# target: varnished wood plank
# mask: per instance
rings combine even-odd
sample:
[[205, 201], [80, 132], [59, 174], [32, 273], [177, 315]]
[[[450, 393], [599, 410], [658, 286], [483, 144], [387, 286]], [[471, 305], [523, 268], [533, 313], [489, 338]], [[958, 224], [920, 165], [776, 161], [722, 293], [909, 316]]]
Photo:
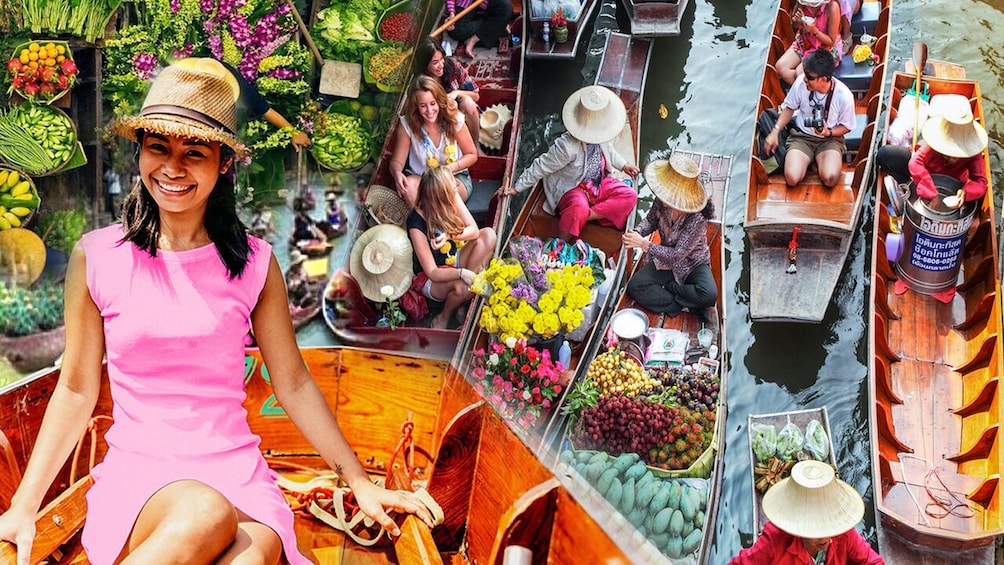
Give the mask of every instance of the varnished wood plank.
[[[62, 545], [71, 539], [82, 526], [86, 515], [86, 505], [85, 494], [93, 483], [89, 474], [75, 483], [38, 512], [36, 520], [36, 532], [30, 559], [30, 563], [40, 563]], [[0, 541], [0, 562], [16, 563], [16, 548], [10, 543]]]
[[441, 444], [428, 486], [429, 493], [444, 510], [444, 522], [434, 532], [437, 542], [441, 549], [449, 551], [458, 549], [463, 541], [462, 537], [471, 505], [471, 499], [477, 454], [481, 445], [482, 429], [486, 407], [483, 400], [462, 410], [449, 425]]
[[997, 392], [1001, 384], [999, 378], [994, 378], [987, 381], [976, 396], [971, 399], [963, 406], [955, 411], [955, 414], [961, 417], [966, 417], [981, 412], [987, 411], [991, 409], [993, 401], [996, 400]]
[[965, 331], [987, 323], [997, 301], [997, 297], [995, 291], [983, 296], [979, 303], [966, 320], [953, 327], [959, 331]]
[[758, 204], [756, 220], [783, 220], [798, 223], [802, 217], [840, 223], [849, 223], [853, 217], [854, 207], [851, 203], [837, 204], [832, 203], [788, 202], [765, 201]]
[[502, 565], [505, 549], [512, 545], [523, 546], [532, 552], [534, 565], [546, 565], [549, 551], [551, 533], [556, 511], [556, 501], [560, 487], [558, 481], [553, 478], [532, 488], [519, 498], [503, 516], [499, 525], [489, 562], [495, 565]]

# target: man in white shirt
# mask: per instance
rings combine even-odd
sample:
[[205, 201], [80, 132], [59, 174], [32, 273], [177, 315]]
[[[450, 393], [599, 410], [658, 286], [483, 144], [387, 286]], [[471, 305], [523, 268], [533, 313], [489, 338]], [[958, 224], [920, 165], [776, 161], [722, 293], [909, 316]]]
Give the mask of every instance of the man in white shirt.
[[797, 118], [787, 141], [787, 152], [784, 162], [785, 181], [788, 186], [795, 186], [803, 180], [811, 162], [815, 160], [820, 179], [824, 186], [832, 188], [841, 181], [842, 160], [845, 147], [844, 137], [855, 126], [854, 96], [847, 86], [833, 78], [836, 63], [827, 51], [816, 50], [805, 57], [803, 61], [804, 73], [796, 78], [782, 104], [778, 120], [774, 128], [764, 141], [764, 149], [769, 156], [778, 146], [778, 133], [789, 124], [793, 117]]

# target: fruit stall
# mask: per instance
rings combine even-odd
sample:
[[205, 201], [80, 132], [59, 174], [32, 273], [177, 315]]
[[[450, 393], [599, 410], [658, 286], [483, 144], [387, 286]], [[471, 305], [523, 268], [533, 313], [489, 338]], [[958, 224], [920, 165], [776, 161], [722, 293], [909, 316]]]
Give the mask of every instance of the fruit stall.
[[[313, 307], [329, 274], [342, 264], [351, 237], [343, 237], [362, 207], [357, 190], [365, 186], [392, 120], [410, 67], [410, 47], [418, 35], [427, 5], [421, 0], [351, 0], [345, 3], [328, 0], [80, 0], [72, 5], [58, 0], [24, 0], [0, 4], [0, 51], [5, 67], [0, 76], [0, 307], [0, 387], [56, 362], [62, 351], [62, 281], [69, 252], [83, 232], [116, 222], [122, 199], [139, 178], [132, 144], [105, 131], [111, 121], [137, 112], [155, 74], [168, 63], [186, 57], [213, 57], [226, 63], [260, 93], [280, 118], [239, 114], [240, 135], [252, 156], [237, 166], [237, 188], [242, 217], [254, 233], [270, 241], [282, 266], [292, 269], [291, 252], [308, 251], [312, 295], [291, 300], [290, 309], [297, 314], [299, 338], [304, 345], [327, 345], [336, 341]], [[301, 153], [294, 150], [293, 138], [301, 132], [309, 136], [311, 146]], [[301, 240], [294, 233], [304, 222], [317, 239]]]

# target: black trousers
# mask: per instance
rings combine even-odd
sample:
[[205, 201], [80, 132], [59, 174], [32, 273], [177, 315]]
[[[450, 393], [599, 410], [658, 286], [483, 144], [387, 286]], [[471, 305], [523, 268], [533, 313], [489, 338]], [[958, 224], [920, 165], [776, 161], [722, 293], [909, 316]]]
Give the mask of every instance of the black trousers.
[[908, 147], [892, 145], [884, 145], [877, 151], [876, 160], [880, 168], [890, 175], [899, 183], [909, 183], [912, 179], [909, 170], [909, 164], [912, 154]]
[[510, 0], [490, 0], [486, 10], [476, 9], [464, 17], [454, 25], [454, 29], [447, 32], [452, 39], [461, 42], [465, 41], [473, 35], [478, 34], [479, 43], [485, 47], [492, 48], [497, 46], [499, 38], [505, 33], [505, 26], [513, 18], [513, 12]]
[[676, 281], [671, 270], [658, 270], [653, 262], [649, 261], [636, 272], [628, 282], [627, 291], [628, 295], [644, 308], [654, 312], [675, 316], [681, 312], [684, 307], [699, 314], [705, 309], [716, 304], [718, 294], [713, 275], [709, 265], [703, 264], [693, 269], [681, 285]]

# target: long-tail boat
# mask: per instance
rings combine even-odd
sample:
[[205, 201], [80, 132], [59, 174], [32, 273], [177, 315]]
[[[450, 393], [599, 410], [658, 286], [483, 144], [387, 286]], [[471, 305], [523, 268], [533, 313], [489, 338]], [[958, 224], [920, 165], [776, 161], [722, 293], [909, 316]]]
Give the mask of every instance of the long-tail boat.
[[681, 30], [681, 21], [689, 3], [688, 0], [661, 1], [644, 0], [622, 0], [630, 22], [631, 35], [641, 37], [672, 36], [680, 35]]
[[[638, 163], [638, 146], [642, 100], [652, 44], [651, 40], [633, 38], [626, 34], [612, 32], [607, 36], [604, 52], [594, 84], [605, 86], [619, 96], [627, 110], [627, 120], [624, 128], [613, 143], [617, 151], [630, 163]], [[538, 182], [525, 201], [509, 235], [509, 240], [522, 236], [533, 236], [543, 241], [559, 237], [557, 218], [544, 210], [546, 199], [542, 182]], [[620, 286], [629, 256], [621, 241], [622, 231], [590, 222], [582, 230], [580, 238], [594, 248], [601, 250], [613, 268], [608, 275], [610, 288], [615, 289]], [[464, 337], [457, 349], [454, 364], [465, 374], [469, 375], [475, 359], [471, 352], [486, 349], [491, 335], [480, 326], [480, 310], [484, 304], [484, 299], [476, 299]], [[602, 329], [601, 324], [595, 323], [580, 342], [571, 342], [572, 354], [566, 370], [570, 375], [575, 372], [582, 351], [593, 339], [593, 335]], [[598, 319], [616, 299], [616, 292], [610, 291], [598, 306]], [[632, 214], [628, 221], [630, 226], [634, 219]]]
[[[908, 241], [896, 266], [890, 263], [897, 251], [895, 241], [906, 235], [893, 232], [903, 224], [895, 218], [900, 205], [885, 187], [885, 174], [880, 172], [875, 196], [870, 319], [869, 390], [874, 497], [879, 533], [880, 551], [889, 563], [993, 562], [993, 540], [1004, 533], [1004, 511], [1000, 479], [1004, 464], [1000, 430], [1004, 415], [1002, 388], [1001, 308], [994, 207], [992, 188], [978, 205], [957, 257], [957, 291], [949, 304], [921, 292], [895, 293], [903, 259], [910, 261], [915, 247]], [[970, 100], [974, 117], [982, 122], [985, 115], [977, 81], [922, 76], [932, 98], [940, 94], [960, 94]], [[894, 72], [887, 124], [895, 118], [904, 94], [916, 80], [916, 74]], [[988, 152], [984, 150], [985, 170], [990, 171]]]
[[574, 59], [577, 54], [579, 42], [587, 30], [589, 21], [601, 0], [582, 0], [574, 17], [567, 17], [570, 13], [565, 13], [567, 22], [567, 41], [560, 42], [555, 39], [555, 30], [550, 28], [547, 40], [545, 40], [543, 30], [545, 22], [549, 25], [552, 14], [544, 11], [545, 2], [536, 3], [541, 11], [534, 10], [528, 14], [530, 18], [527, 28], [527, 34], [522, 39], [527, 49], [526, 56], [530, 58], [553, 59]]
[[[762, 508], [762, 500], [766, 490], [790, 474], [791, 467], [803, 457], [826, 461], [839, 472], [833, 447], [831, 429], [826, 406], [819, 408], [814, 408], [759, 415], [749, 414], [747, 421], [747, 430], [750, 448], [750, 468], [753, 499], [752, 511], [753, 541], [759, 537], [767, 521]], [[773, 427], [774, 432], [779, 433], [788, 425], [796, 426], [804, 438], [808, 439], [808, 429], [813, 419], [825, 434], [825, 441], [812, 444], [817, 451], [808, 450], [804, 447], [793, 454], [767, 453], [769, 447], [759, 446], [761, 453], [754, 447], [758, 433], [766, 434], [766, 430], [760, 431], [765, 426]], [[818, 448], [825, 445], [823, 451]]]
[[[834, 77], [847, 85], [855, 95], [856, 127], [845, 136], [847, 148], [844, 155], [842, 181], [834, 188], [825, 188], [812, 166], [801, 184], [788, 187], [781, 169], [769, 175], [756, 153], [758, 133], [754, 126], [746, 211], [744, 226], [750, 242], [750, 313], [754, 321], [785, 321], [818, 322], [824, 317], [850, 248], [872, 173], [876, 122], [884, 91], [891, 0], [881, 0], [881, 10], [861, 8], [863, 13], [877, 13], [876, 21], [852, 28], [856, 34], [871, 26], [877, 39], [871, 49], [879, 58], [878, 64], [854, 63], [852, 54], [844, 55]], [[784, 0], [780, 4], [768, 51], [757, 110], [758, 117], [765, 109], [781, 107], [785, 92], [774, 64], [794, 40], [791, 21], [795, 0]]]
[[[482, 401], [458, 372], [442, 361], [339, 347], [302, 349], [305, 360], [359, 458], [373, 475], [390, 476], [388, 483], [400, 489], [423, 485], [444, 510], [444, 522], [431, 531], [414, 517], [399, 518], [403, 534], [391, 545], [362, 546], [303, 511], [296, 512], [295, 523], [299, 550], [315, 562], [327, 565], [341, 563], [501, 563], [503, 553], [509, 545], [522, 545], [533, 550], [533, 563], [622, 562], [634, 561], [628, 541], [606, 531], [556, 479], [553, 474]], [[85, 494], [91, 483], [87, 466], [101, 461], [106, 451], [103, 434], [108, 427], [112, 401], [105, 374], [92, 425], [48, 492], [38, 523], [31, 563], [87, 565], [88, 561], [79, 542], [85, 516]], [[276, 402], [258, 350], [247, 351], [245, 378], [247, 397], [244, 403], [253, 431], [262, 438], [261, 447], [271, 466], [292, 484], [330, 470], [297, 431]], [[32, 376], [0, 390], [0, 512], [7, 508], [35, 441], [43, 415], [59, 375], [58, 368]], [[402, 443], [414, 445], [413, 477], [406, 474], [397, 448]], [[0, 563], [15, 563], [15, 548], [0, 541]]]
[[[478, 59], [467, 62], [467, 71], [479, 87], [479, 105], [483, 110], [500, 103], [512, 111], [512, 120], [504, 127], [501, 149], [485, 151], [470, 170], [474, 190], [466, 204], [480, 227], [493, 226], [498, 230], [503, 211], [494, 196], [498, 188], [510, 178], [516, 157], [517, 137], [522, 110], [522, 91], [524, 47], [518, 46], [501, 54], [497, 50], [478, 49]], [[448, 359], [455, 353], [461, 329], [437, 329], [428, 327], [435, 310], [421, 320], [411, 320], [394, 328], [378, 325], [381, 315], [378, 304], [368, 301], [362, 294], [357, 282], [348, 270], [336, 270], [325, 292], [323, 313], [326, 323], [342, 344], [391, 351], [405, 351]], [[393, 180], [389, 172], [389, 163], [399, 126], [396, 119], [389, 132], [369, 186], [393, 187]], [[513, 25], [513, 34], [522, 36], [526, 18], [520, 16]], [[360, 214], [357, 232], [363, 231], [368, 224], [367, 214]], [[512, 0], [514, 11], [519, 15], [522, 10], [522, 0]], [[406, 100], [402, 97], [396, 115], [400, 115]], [[479, 127], [477, 123], [468, 127]]]

